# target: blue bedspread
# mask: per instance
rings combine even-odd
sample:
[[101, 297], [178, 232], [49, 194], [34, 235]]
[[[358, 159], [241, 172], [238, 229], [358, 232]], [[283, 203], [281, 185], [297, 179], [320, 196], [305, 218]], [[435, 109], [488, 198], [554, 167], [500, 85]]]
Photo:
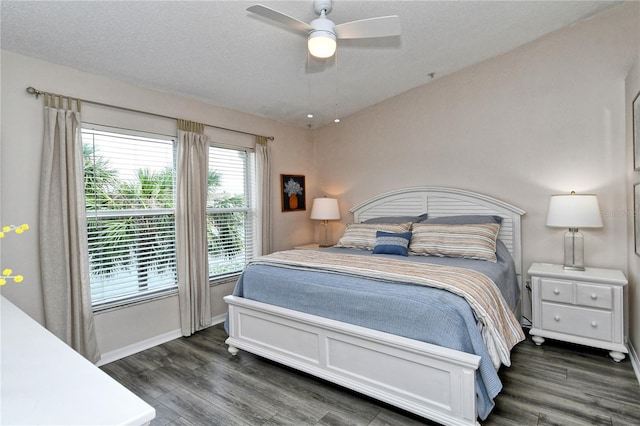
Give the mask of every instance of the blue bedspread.
[[[493, 398], [502, 390], [502, 384], [492, 363], [472, 310], [463, 298], [443, 290], [408, 284], [393, 284], [356, 277], [312, 271], [302, 271], [263, 265], [250, 265], [244, 272], [237, 283], [233, 295], [365, 327], [478, 355], [481, 361], [476, 377], [477, 406], [479, 417], [484, 421], [494, 406]], [[504, 246], [502, 250], [498, 250], [499, 262], [466, 261], [467, 265], [477, 265], [491, 271], [481, 271], [494, 280], [509, 295], [506, 299], [511, 307], [515, 306], [519, 293], [512, 261]], [[453, 259], [416, 256], [408, 259], [414, 261], [436, 261], [433, 263], [447, 263]], [[370, 256], [371, 252], [346, 249], [351, 255], [355, 252]], [[456, 258], [456, 266], [466, 262]], [[345, 249], [332, 248], [332, 251]]]

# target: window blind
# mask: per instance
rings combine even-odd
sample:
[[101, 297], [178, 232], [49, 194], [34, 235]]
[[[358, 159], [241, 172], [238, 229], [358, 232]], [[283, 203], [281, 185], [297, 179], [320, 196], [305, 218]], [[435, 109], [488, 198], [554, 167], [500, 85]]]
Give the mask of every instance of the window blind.
[[175, 139], [147, 135], [118, 133], [92, 129], [82, 129], [85, 178], [85, 188], [90, 268], [91, 294], [94, 307], [135, 298], [150, 296], [177, 287], [175, 237]]
[[255, 156], [253, 152], [245, 150], [211, 146], [209, 150], [209, 174], [207, 208], [207, 225], [209, 273], [211, 279], [216, 279], [242, 271], [247, 262], [254, 256], [255, 212], [255, 204], [254, 200], [255, 188], [254, 164]]

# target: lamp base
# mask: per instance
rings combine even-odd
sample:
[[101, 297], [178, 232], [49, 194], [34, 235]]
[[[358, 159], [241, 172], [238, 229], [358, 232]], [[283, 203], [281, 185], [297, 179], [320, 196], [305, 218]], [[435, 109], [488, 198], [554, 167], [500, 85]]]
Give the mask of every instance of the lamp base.
[[584, 263], [584, 238], [582, 233], [576, 228], [570, 228], [564, 236], [564, 270], [583, 271], [585, 270]]
[[563, 268], [564, 270], [577, 271], [585, 271], [585, 267], [576, 266], [568, 265], [564, 265]]
[[322, 224], [324, 228], [324, 237], [323, 241], [319, 244], [319, 247], [324, 248], [329, 247], [330, 245], [328, 241], [328, 220], [322, 220]]

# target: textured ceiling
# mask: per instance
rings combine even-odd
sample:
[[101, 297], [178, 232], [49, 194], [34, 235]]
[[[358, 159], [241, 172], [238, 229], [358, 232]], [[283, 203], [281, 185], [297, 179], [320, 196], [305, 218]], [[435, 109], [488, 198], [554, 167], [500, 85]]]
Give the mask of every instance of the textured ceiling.
[[[88, 1], [46, 1], [30, 2], [1, 0], [1, 45], [3, 49], [131, 83], [295, 125], [317, 127], [331, 123], [336, 116], [344, 117], [430, 81], [432, 73], [438, 78], [513, 49], [553, 31], [587, 18], [616, 3], [604, 1], [336, 1], [329, 16], [336, 24], [372, 17], [396, 14], [401, 18], [402, 36], [384, 39], [339, 40], [337, 57], [322, 61], [308, 58], [305, 39], [277, 24], [247, 12], [249, 5], [260, 3], [306, 22], [316, 18], [312, 1]], [[308, 111], [316, 114], [312, 120], [306, 117]], [[55, 91], [54, 87], [38, 88]]]

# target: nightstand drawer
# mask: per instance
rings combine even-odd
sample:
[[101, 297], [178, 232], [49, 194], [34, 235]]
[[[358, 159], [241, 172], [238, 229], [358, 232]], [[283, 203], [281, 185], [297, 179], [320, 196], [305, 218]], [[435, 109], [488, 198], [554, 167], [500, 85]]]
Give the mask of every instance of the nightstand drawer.
[[613, 305], [612, 294], [612, 289], [608, 286], [602, 286], [587, 284], [576, 284], [576, 302], [578, 305], [608, 309], [612, 309]]
[[565, 303], [573, 303], [574, 284], [570, 281], [558, 280], [544, 278], [540, 280], [541, 286], [541, 300]]
[[608, 341], [612, 340], [612, 313], [609, 311], [601, 311], [571, 306], [558, 305], [550, 303], [542, 303], [542, 329], [589, 338]]

